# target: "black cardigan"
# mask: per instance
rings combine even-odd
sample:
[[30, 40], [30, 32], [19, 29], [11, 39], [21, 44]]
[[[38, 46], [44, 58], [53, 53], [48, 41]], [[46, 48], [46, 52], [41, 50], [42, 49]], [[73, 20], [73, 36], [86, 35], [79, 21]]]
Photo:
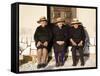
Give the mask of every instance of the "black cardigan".
[[77, 43], [78, 43], [82, 40], [84, 43], [85, 39], [86, 36], [85, 35], [84, 27], [80, 25], [79, 25], [77, 29], [73, 27], [70, 28], [70, 38], [71, 38]]
[[47, 25], [44, 27], [41, 26], [37, 27], [37, 28], [34, 35], [34, 39], [37, 44], [38, 41], [45, 42], [43, 41], [48, 41], [49, 42], [51, 40], [52, 36], [51, 30], [49, 29]]
[[54, 26], [53, 29], [53, 39], [54, 43], [56, 41], [67, 41], [69, 36], [68, 33], [68, 27], [64, 25], [63, 25], [61, 30], [58, 26]]

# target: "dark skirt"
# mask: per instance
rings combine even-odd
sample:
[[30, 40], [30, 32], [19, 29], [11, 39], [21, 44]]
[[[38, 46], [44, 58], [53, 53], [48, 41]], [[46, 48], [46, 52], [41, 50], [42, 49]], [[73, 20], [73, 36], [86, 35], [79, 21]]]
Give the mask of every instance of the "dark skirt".
[[[36, 49], [41, 49], [46, 48], [46, 50], [48, 46], [44, 46], [43, 44], [45, 42], [42, 42], [42, 44], [39, 46], [35, 46], [38, 48]], [[36, 43], [36, 45], [37, 45], [37, 44]]]
[[[59, 63], [59, 60], [64, 64], [64, 60], [66, 49], [66, 45], [65, 44], [61, 45], [59, 45], [56, 43], [54, 43], [53, 48], [54, 46], [54, 51], [56, 62], [57, 63]], [[60, 58], [61, 59], [59, 59], [59, 58]]]
[[57, 52], [62, 52], [62, 51], [66, 46], [66, 44], [60, 45], [56, 43], [55, 42], [53, 46], [55, 46], [53, 47], [57, 49]]

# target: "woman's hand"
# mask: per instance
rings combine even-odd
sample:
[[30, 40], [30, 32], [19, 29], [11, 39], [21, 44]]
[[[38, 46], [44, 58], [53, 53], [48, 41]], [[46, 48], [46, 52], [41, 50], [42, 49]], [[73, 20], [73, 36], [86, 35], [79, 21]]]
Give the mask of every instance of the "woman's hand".
[[78, 45], [74, 42], [72, 42], [72, 45], [76, 46]]
[[63, 45], [64, 43], [64, 41], [57, 41], [56, 43], [60, 45]]
[[74, 39], [70, 39], [71, 42], [73, 46], [77, 46], [77, 44], [72, 40]]
[[77, 45], [80, 46], [84, 45], [83, 44], [82, 45], [83, 41], [79, 41], [81, 42]]
[[38, 40], [37, 47], [41, 45], [41, 42], [39, 41]]
[[46, 40], [43, 45], [46, 46], [48, 46], [48, 42]]

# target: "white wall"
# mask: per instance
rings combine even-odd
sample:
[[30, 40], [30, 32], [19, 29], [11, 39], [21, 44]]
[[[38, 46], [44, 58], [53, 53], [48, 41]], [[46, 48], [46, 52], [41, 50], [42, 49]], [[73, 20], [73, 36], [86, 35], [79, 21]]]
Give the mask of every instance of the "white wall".
[[96, 27], [96, 10], [95, 9], [81, 8], [77, 8], [77, 17], [79, 20], [79, 21], [83, 23], [84, 27], [86, 27], [87, 32], [88, 30], [89, 35], [91, 38], [96, 36], [95, 32], [96, 30], [95, 31]]
[[31, 39], [34, 40], [33, 37], [34, 39], [33, 35], [34, 37], [34, 33], [36, 29], [39, 24], [37, 22], [41, 16], [43, 16], [47, 17], [47, 7], [46, 6], [42, 6], [30, 5], [20, 5], [19, 10], [19, 31], [20, 35], [19, 33], [20, 39], [21, 40], [27, 41], [24, 39], [28, 39], [29, 42]]

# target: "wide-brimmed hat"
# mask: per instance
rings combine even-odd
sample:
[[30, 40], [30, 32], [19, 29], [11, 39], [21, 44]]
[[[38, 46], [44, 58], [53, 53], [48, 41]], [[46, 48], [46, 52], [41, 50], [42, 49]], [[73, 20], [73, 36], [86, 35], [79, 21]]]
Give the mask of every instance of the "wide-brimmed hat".
[[37, 22], [38, 23], [40, 23], [42, 21], [47, 21], [46, 17], [42, 16], [42, 18], [41, 16]]
[[55, 23], [64, 22], [66, 21], [62, 18], [60, 17], [56, 19]]
[[78, 22], [80, 21], [76, 18], [73, 18], [72, 23], [71, 21], [72, 26], [74, 24], [81, 24], [81, 22]]

